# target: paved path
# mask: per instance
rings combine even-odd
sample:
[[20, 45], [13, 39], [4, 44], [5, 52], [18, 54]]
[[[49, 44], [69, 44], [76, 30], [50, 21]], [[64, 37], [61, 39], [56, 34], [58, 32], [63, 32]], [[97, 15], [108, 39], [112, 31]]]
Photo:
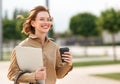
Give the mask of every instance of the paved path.
[[58, 83], [56, 84], [120, 84], [120, 81], [112, 80], [104, 78], [96, 77], [90, 75], [94, 74], [98, 73], [96, 74], [100, 73], [98, 74], [103, 73], [116, 72], [120, 72], [120, 64], [118, 65], [108, 65], [104, 66], [106, 65], [102, 66], [98, 66], [86, 67], [76, 68], [72, 70], [74, 71], [72, 71], [63, 79], [58, 80]]
[[[98, 66], [86, 67], [74, 68], [65, 78], [57, 80], [57, 84], [120, 84], [120, 81], [112, 80], [105, 78], [103, 78], [91, 76], [91, 74], [102, 73], [118, 72], [120, 72], [120, 64], [115, 64], [117, 65], [110, 65]], [[0, 62], [0, 84], [13, 84], [13, 82], [9, 81], [7, 78], [7, 71], [9, 64], [9, 62]]]
[[9, 62], [0, 62], [0, 84], [13, 84], [13, 82], [8, 80], [7, 75], [8, 70]]

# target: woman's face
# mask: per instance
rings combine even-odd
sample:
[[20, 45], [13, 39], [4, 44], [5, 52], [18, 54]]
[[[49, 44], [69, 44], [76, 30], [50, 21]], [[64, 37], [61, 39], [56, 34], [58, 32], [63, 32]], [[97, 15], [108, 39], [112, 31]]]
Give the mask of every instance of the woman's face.
[[31, 24], [35, 29], [35, 32], [43, 33], [47, 33], [51, 27], [52, 23], [51, 19], [48, 13], [49, 12], [43, 11], [41, 12], [39, 12], [36, 17], [35, 20], [32, 21]]

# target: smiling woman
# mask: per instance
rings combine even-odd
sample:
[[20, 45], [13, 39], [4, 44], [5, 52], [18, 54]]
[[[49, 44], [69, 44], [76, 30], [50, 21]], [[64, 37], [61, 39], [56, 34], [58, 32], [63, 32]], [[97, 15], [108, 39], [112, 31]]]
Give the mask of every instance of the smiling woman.
[[[57, 44], [51, 40], [50, 39], [47, 35], [48, 31], [51, 29], [52, 23], [52, 19], [48, 9], [42, 6], [37, 6], [31, 10], [28, 17], [27, 18], [23, 18], [25, 21], [23, 25], [23, 29], [22, 32], [28, 35], [28, 38], [27, 38], [21, 42], [18, 46], [31, 48], [41, 48], [43, 61], [43, 65], [44, 66], [35, 68], [35, 71], [28, 73], [23, 74], [18, 81], [19, 82], [24, 82], [26, 84], [27, 81], [27, 84], [32, 82], [34, 84], [38, 84], [39, 79], [40, 80], [44, 80], [45, 82], [45, 84], [55, 84], [57, 78], [62, 78], [67, 75], [67, 74], [72, 68], [72, 56], [70, 52], [66, 52], [63, 54], [61, 54], [65, 57], [63, 59], [65, 63], [62, 63], [62, 62], [60, 53], [59, 48]], [[8, 78], [11, 80], [15, 80], [15, 78], [19, 72], [23, 71], [20, 67], [17, 59], [16, 59], [18, 55], [17, 50], [14, 49], [11, 54], [11, 61], [10, 66], [8, 72]], [[33, 56], [35, 55], [36, 57], [36, 54], [40, 56], [42, 56], [36, 53]], [[29, 60], [29, 57], [27, 60], [26, 62], [30, 61]], [[25, 51], [27, 52], [25, 53], [31, 53], [29, 52]], [[26, 57], [28, 56], [26, 55], [25, 55]], [[30, 56], [29, 56], [30, 58], [32, 57]], [[40, 53], [39, 51], [38, 53]], [[35, 59], [34, 61], [36, 61]]]
[[[36, 34], [37, 36], [38, 32], [39, 32], [43, 33], [43, 31], [45, 35], [47, 32], [48, 32], [52, 25], [52, 18], [48, 10], [43, 8], [39, 6], [34, 9], [30, 11], [30, 15], [26, 18], [22, 18], [26, 20], [27, 21], [23, 24], [23, 28], [22, 32], [26, 34]], [[46, 30], [46, 31], [43, 30], [47, 29]], [[38, 38], [40, 36], [39, 34]]]

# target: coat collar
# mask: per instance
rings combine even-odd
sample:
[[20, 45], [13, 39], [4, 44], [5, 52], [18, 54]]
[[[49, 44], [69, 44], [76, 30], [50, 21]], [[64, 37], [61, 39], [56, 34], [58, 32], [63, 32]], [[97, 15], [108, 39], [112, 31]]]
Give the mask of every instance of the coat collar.
[[[31, 34], [30, 33], [29, 38], [34, 39], [38, 39], [39, 40], [38, 36], [35, 35], [35, 34]], [[45, 42], [47, 42], [51, 40], [51, 38], [48, 38], [46, 35], [45, 40]]]

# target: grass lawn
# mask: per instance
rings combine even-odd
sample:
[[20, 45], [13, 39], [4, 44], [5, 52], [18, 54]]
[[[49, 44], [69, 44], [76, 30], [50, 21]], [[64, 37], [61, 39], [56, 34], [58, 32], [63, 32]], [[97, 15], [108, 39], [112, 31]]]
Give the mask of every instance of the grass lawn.
[[108, 78], [116, 80], [119, 80], [120, 82], [120, 73], [107, 73], [105, 74], [97, 74], [93, 76], [95, 76]]
[[120, 60], [116, 61], [111, 60], [107, 61], [109, 60], [102, 60], [100, 61], [94, 61], [82, 62], [77, 62], [73, 63], [73, 66], [76, 67], [91, 66], [96, 65], [103, 65], [116, 64], [120, 64]]
[[10, 59], [10, 53], [12, 52], [3, 52], [3, 61], [9, 61]]
[[[81, 67], [88, 66], [101, 65], [105, 65], [116, 64], [120, 64], [120, 60], [116, 61], [111, 60], [107, 61], [109, 60], [103, 60], [99, 61], [95, 61], [81, 62], [77, 62], [73, 63], [73, 66], [76, 67]], [[94, 76], [103, 77], [112, 79], [117, 80], [119, 80], [120, 82], [120, 72], [118, 73], [114, 73], [100, 74], [91, 75]]]
[[[98, 61], [89, 61], [85, 62], [87, 61], [83, 62], [74, 62], [73, 65], [75, 67], [79, 67], [88, 66], [101, 65], [115, 64], [120, 64], [120, 60], [116, 61], [111, 60], [107, 61], [109, 60], [102, 60]], [[10, 53], [12, 52], [4, 52], [3, 55], [3, 61], [9, 61], [10, 59]], [[94, 58], [99, 59], [101, 57], [97, 56], [89, 56], [86, 58]], [[79, 57], [81, 56], [73, 56], [76, 57], [85, 58], [85, 56]]]

